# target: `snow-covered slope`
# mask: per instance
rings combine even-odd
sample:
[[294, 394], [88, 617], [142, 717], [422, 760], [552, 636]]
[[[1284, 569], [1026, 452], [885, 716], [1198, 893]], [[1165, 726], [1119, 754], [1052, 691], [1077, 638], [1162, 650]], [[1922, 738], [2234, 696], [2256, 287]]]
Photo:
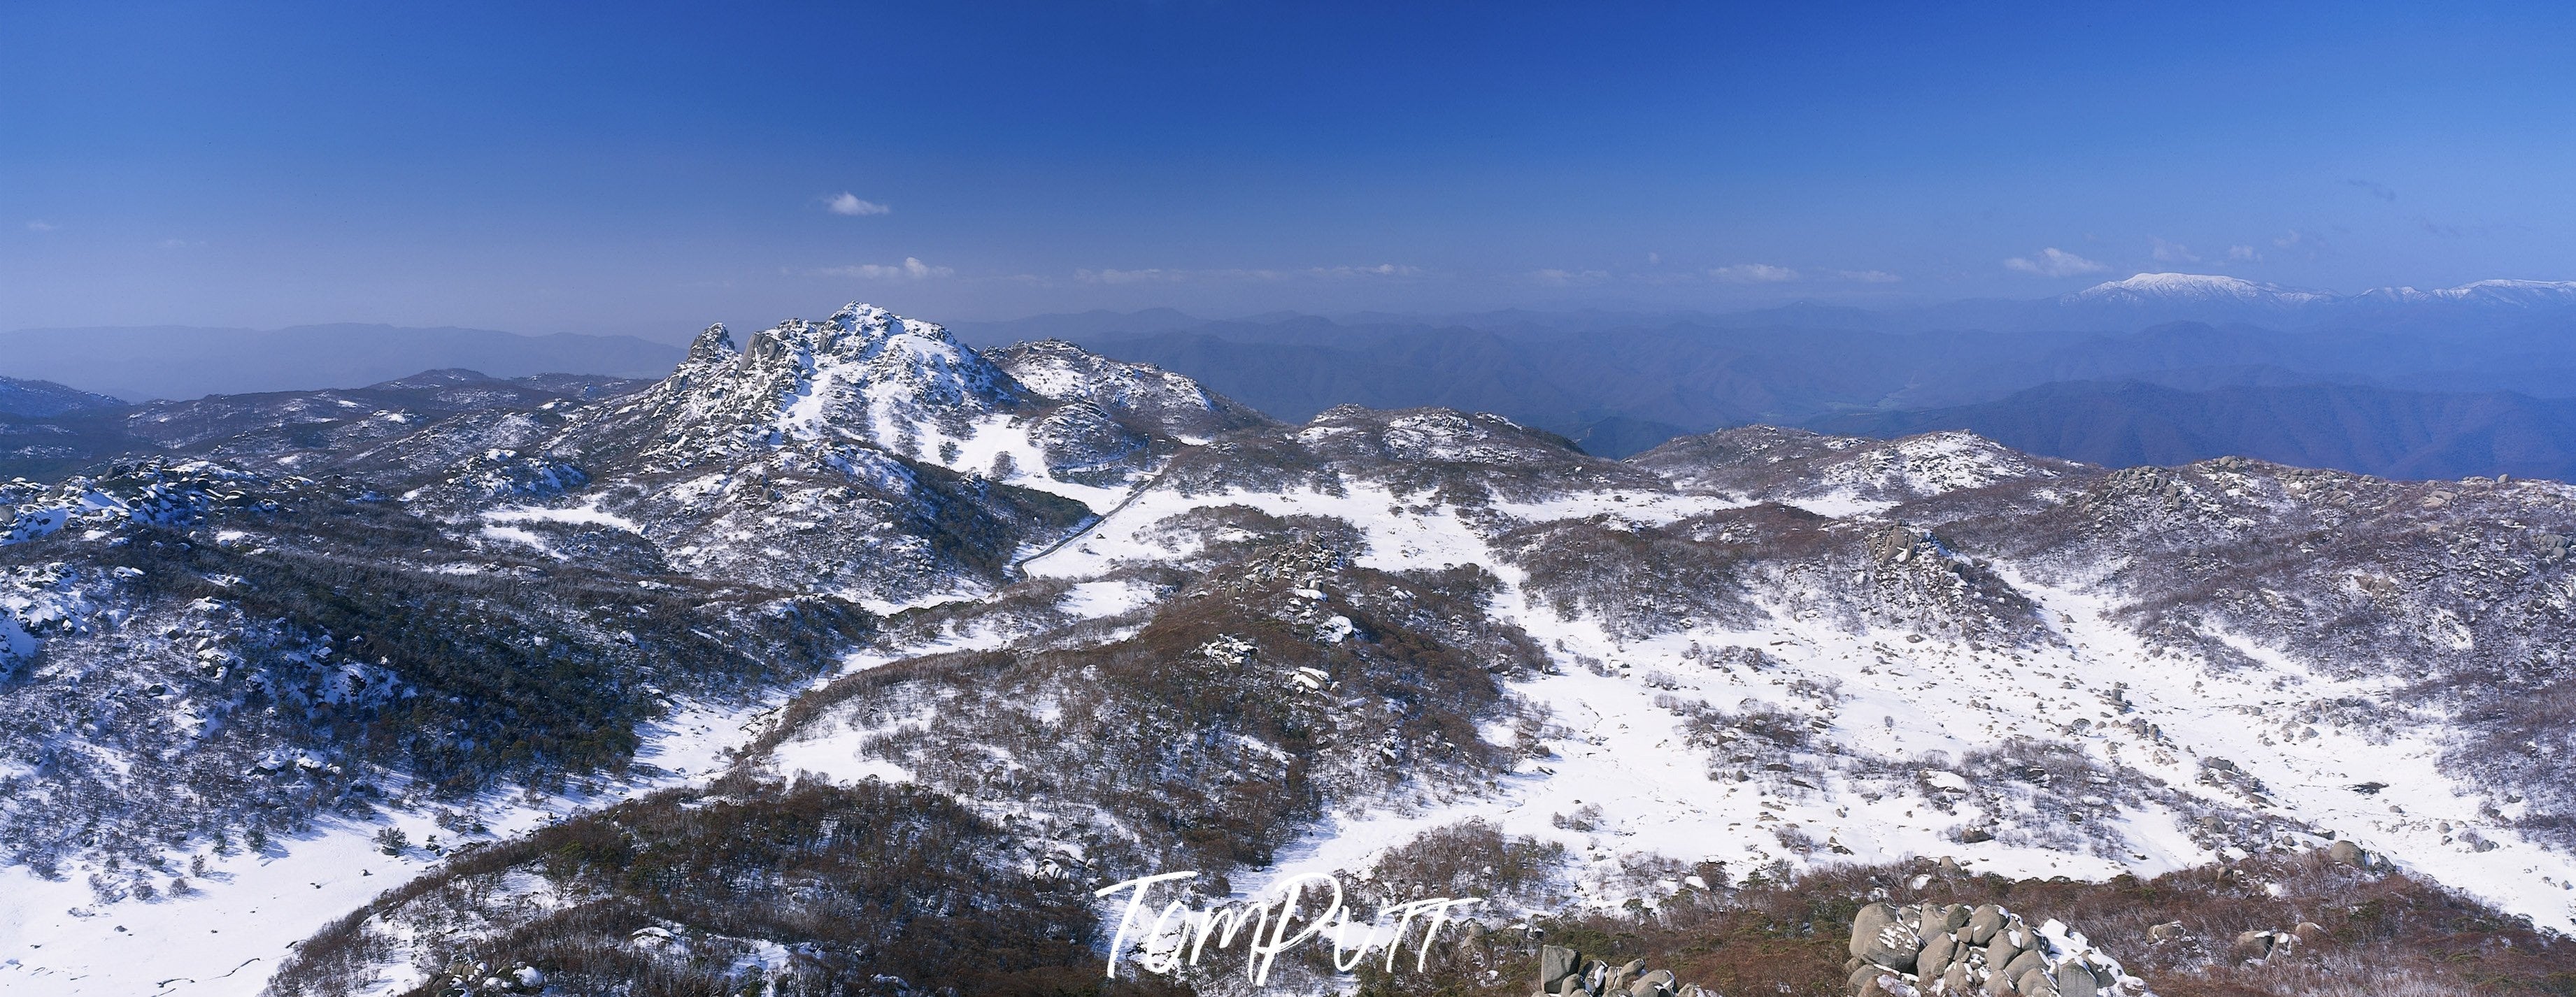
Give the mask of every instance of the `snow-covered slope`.
[[[1354, 869], [1419, 831], [1471, 817], [1565, 844], [1589, 860], [1579, 878], [1605, 908], [1639, 895], [1621, 873], [1642, 855], [1743, 868], [1950, 854], [2019, 876], [2147, 874], [2254, 852], [2353, 840], [2552, 925], [2576, 925], [2576, 860], [2552, 830], [2568, 800], [2564, 777], [2480, 755], [2478, 715], [2496, 708], [2469, 691], [2423, 694], [2481, 666], [2543, 683], [2566, 638], [2537, 622], [2575, 606], [2562, 554], [2576, 493], [2552, 483], [2431, 489], [2238, 462], [2117, 474], [2023, 457], [1956, 434], [1885, 444], [1844, 439], [1697, 440], [1699, 450], [1759, 467], [1688, 466], [1679, 448], [1645, 463], [1684, 481], [1788, 479], [1764, 453], [1785, 445], [1819, 466], [1826, 495], [1870, 481], [1884, 497], [1830, 514], [1765, 512], [1740, 493], [1693, 498], [1617, 486], [1615, 465], [1538, 475], [1550, 493], [1513, 499], [1461, 486], [1487, 476], [1332, 460], [1356, 441], [1404, 439], [1410, 455], [1527, 453], [1468, 423], [1416, 414], [1336, 413], [1162, 482], [1026, 570], [1067, 582], [1204, 558], [1217, 537], [1203, 518], [1221, 509], [1338, 530], [1356, 565], [1391, 571], [1481, 564], [1498, 577], [1487, 611], [1539, 641], [1555, 667], [1506, 682], [1511, 696], [1545, 708], [1535, 751], [1490, 789], [1439, 805], [1359, 794], [1333, 801], [1304, 840], [1237, 886], [1307, 869]], [[2283, 557], [2322, 523], [2340, 520], [2355, 539], [2306, 567]], [[796, 739], [803, 763], [842, 751], [841, 771], [873, 771], [863, 736], [826, 750], [814, 734]], [[2458, 491], [2496, 504], [2467, 532], [2444, 513]], [[2304, 634], [2377, 619], [2368, 639], [2318, 643]], [[2437, 589], [2466, 576], [2500, 580], [2489, 596]], [[2378, 539], [2438, 537], [2446, 556]], [[2563, 750], [2550, 734], [2527, 749], [2543, 759]], [[2244, 565], [2228, 577], [2195, 564]]]
[[[0, 839], [28, 870], [0, 909], [1, 970], [113, 993], [148, 974], [241, 994], [257, 984], [194, 937], [122, 963], [120, 923], [166, 933], [194, 912], [275, 920], [293, 882], [316, 886], [307, 930], [407, 866], [362, 844], [389, 825], [420, 839], [453, 810], [510, 833], [555, 812], [690, 783], [655, 823], [752, 799], [741, 779], [905, 782], [945, 800], [997, 880], [1085, 884], [1193, 867], [1203, 900], [1246, 894], [1305, 871], [1362, 871], [1433, 832], [1469, 826], [1562, 849], [1491, 912], [1493, 923], [1561, 901], [1602, 914], [1655, 907], [1720, 879], [1944, 855], [2002, 876], [2106, 879], [2350, 841], [2549, 927], [2576, 928], [2576, 784], [2567, 777], [2566, 668], [2576, 657], [2576, 488], [2542, 481], [2395, 482], [2239, 460], [2118, 471], [2032, 457], [1959, 432], [1880, 442], [1754, 427], [1682, 440], [1618, 463], [1490, 414], [1339, 407], [1294, 427], [1270, 422], [1169, 373], [1045, 342], [978, 354], [931, 325], [860, 306], [744, 339], [711, 329], [672, 378], [630, 396], [468, 412], [319, 461], [308, 478], [214, 462], [137, 466], [55, 487], [14, 485], [0, 582]], [[432, 979], [578, 891], [517, 865], [467, 874], [487, 895], [412, 896], [334, 937], [349, 991]], [[732, 933], [726, 986], [862, 963], [811, 938]]]
[[1778, 501], [1830, 515], [1882, 511], [1897, 504], [1962, 490], [2064, 477], [2084, 472], [2083, 465], [2020, 453], [1970, 433], [1955, 431], [1931, 433], [1887, 441], [1837, 436], [1766, 426], [1752, 426], [1675, 439], [1628, 461], [1661, 472], [1683, 489], [1738, 497], [1750, 501]]
[[[418, 829], [432, 809], [479, 809], [495, 829], [523, 826], [502, 788], [589, 775], [638, 792], [663, 783], [641, 760], [671, 750], [654, 740], [667, 711], [766, 705], [852, 648], [876, 621], [862, 610], [987, 591], [1009, 577], [1011, 563], [1121, 500], [1191, 434], [1263, 421], [1181, 377], [1073, 352], [1052, 351], [1064, 400], [1031, 390], [936, 327], [855, 304], [822, 323], [786, 322], [737, 349], [712, 330], [675, 375], [638, 393], [591, 397], [584, 384], [520, 384], [442, 373], [362, 390], [165, 405], [170, 431], [237, 443], [274, 422], [280, 440], [353, 411], [366, 432], [337, 432], [277, 460], [258, 444], [226, 460], [129, 464], [53, 486], [0, 485], [0, 846], [35, 881], [0, 918], [17, 971], [91, 976], [95, 992], [133, 992], [134, 972], [209, 979], [233, 967], [172, 963], [197, 945], [120, 963], [104, 910], [137, 903], [203, 912], [265, 910], [281, 941], [311, 930], [248, 885], [307, 874], [341, 882], [367, 835], [390, 824]], [[446, 419], [371, 412], [372, 392], [434, 395]], [[42, 960], [14, 947], [51, 946]]]
[[1208, 391], [1190, 378], [1149, 365], [1112, 360], [1061, 340], [1044, 340], [988, 350], [986, 356], [1032, 392], [1065, 402], [1087, 402], [1122, 419], [1141, 421], [1148, 432], [1194, 444], [1203, 443], [1226, 431], [1269, 423], [1268, 417]]

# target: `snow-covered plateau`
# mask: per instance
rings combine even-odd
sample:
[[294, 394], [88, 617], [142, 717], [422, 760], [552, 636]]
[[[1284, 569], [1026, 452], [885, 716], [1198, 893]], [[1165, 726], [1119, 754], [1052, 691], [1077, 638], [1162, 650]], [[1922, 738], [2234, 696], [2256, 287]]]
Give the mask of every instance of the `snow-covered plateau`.
[[[858, 305], [746, 336], [711, 327], [671, 377], [625, 394], [462, 412], [260, 460], [134, 459], [54, 484], [7, 484], [0, 595], [0, 989], [35, 994], [578, 992], [601, 973], [784, 993], [844, 980], [856, 992], [936, 992], [898, 969], [957, 958], [884, 925], [922, 921], [1044, 967], [1107, 945], [1088, 886], [1186, 868], [1201, 902], [1239, 901], [1307, 872], [1379, 882], [1463, 833], [1542, 858], [1496, 889], [1477, 931], [1580, 915], [1661, 917], [1732, 887], [1925, 862], [2007, 880], [2111, 882], [2311, 856], [2337, 844], [2553, 933], [2576, 930], [2576, 685], [2576, 487], [2539, 480], [2399, 482], [2229, 458], [2174, 468], [2107, 469], [2018, 453], [1963, 432], [1874, 441], [1755, 426], [1690, 437], [1614, 462], [1489, 414], [1341, 407], [1287, 426], [1166, 372], [1047, 341], [978, 353], [933, 324]], [[2137, 277], [2119, 293], [2274, 293]], [[906, 881], [874, 866], [913, 850]]]

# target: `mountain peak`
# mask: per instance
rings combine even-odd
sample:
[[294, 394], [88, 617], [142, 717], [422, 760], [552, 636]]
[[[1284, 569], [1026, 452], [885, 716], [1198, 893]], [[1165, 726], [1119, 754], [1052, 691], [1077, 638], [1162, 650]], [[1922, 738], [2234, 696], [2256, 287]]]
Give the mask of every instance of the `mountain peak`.
[[675, 374], [602, 417], [592, 433], [651, 441], [644, 453], [664, 468], [756, 459], [782, 448], [829, 454], [846, 463], [859, 447], [1103, 506], [1122, 500], [1134, 475], [1177, 445], [1202, 441], [1229, 430], [1267, 422], [1260, 414], [1212, 395], [1189, 378], [1145, 365], [1120, 363], [1063, 343], [1022, 344], [985, 353], [965, 346], [938, 323], [908, 318], [871, 304], [852, 302], [819, 321], [792, 318], [746, 336], [738, 349], [720, 325], [708, 327]]
[[2138, 305], [2184, 302], [2221, 302], [2303, 304], [2334, 301], [2335, 295], [2293, 289], [2222, 275], [2171, 273], [2139, 273], [2129, 278], [2099, 284], [2059, 299], [2066, 303], [2100, 303]]
[[2410, 304], [2451, 302], [2499, 308], [2533, 308], [2576, 304], [2576, 282], [2511, 279], [2489, 279], [2428, 291], [2406, 286], [2376, 288], [2357, 297], [2363, 302]]
[[2288, 288], [2229, 276], [2173, 273], [2141, 273], [2122, 280], [2107, 282], [2056, 299], [2059, 303], [2073, 305], [2169, 306], [2176, 305], [2248, 305], [2269, 308], [2352, 305], [2402, 306], [2454, 304], [2503, 310], [2576, 306], [2576, 282], [2511, 279], [2480, 280], [2448, 288], [2423, 290], [2410, 286], [2381, 287], [2348, 297], [2332, 293]]
[[825, 322], [825, 326], [844, 334], [856, 334], [864, 341], [895, 335], [905, 335], [953, 345], [957, 342], [943, 325], [923, 320], [903, 317], [879, 306], [854, 300], [832, 313]]
[[869, 303], [853, 301], [844, 305], [830, 316], [831, 320], [848, 328], [854, 328], [861, 324], [884, 325], [896, 318], [890, 311]]
[[720, 439], [740, 443], [835, 437], [856, 437], [897, 452], [916, 453], [923, 423], [988, 414], [1015, 406], [1026, 393], [1008, 374], [957, 342], [937, 323], [906, 318], [874, 305], [852, 301], [820, 322], [792, 318], [749, 335], [739, 347], [722, 324], [711, 325], [694, 341], [687, 361], [668, 379], [653, 389], [644, 405], [664, 409], [681, 424], [664, 449], [675, 455], [697, 451]]

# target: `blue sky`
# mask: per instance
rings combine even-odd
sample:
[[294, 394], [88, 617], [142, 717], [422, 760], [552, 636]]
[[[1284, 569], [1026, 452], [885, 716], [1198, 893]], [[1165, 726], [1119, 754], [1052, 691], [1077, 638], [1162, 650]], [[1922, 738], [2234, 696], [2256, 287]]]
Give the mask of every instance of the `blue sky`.
[[1589, 306], [1724, 308], [1806, 299], [1859, 303], [2052, 294], [2142, 270], [2213, 272], [2338, 291], [2497, 277], [2576, 279], [2576, 20], [2565, 5], [2061, 5], [1045, 3], [876, 5], [29, 3], [0, 4], [0, 327], [155, 323], [249, 325], [362, 321], [675, 336], [713, 319], [758, 324], [858, 297], [938, 319], [1169, 305], [1199, 313]]

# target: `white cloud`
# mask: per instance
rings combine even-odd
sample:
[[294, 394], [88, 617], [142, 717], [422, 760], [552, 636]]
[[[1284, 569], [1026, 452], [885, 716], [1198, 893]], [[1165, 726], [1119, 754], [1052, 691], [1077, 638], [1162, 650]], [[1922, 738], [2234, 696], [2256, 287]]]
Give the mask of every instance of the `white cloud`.
[[1189, 280], [1188, 272], [1158, 268], [1146, 268], [1133, 270], [1103, 269], [1097, 270], [1083, 269], [1076, 272], [1077, 279], [1089, 283], [1123, 284]]
[[1844, 270], [1834, 272], [1835, 276], [1842, 280], [1861, 283], [1892, 283], [1901, 282], [1903, 278], [1896, 274], [1879, 270], [1866, 270], [1856, 271]]
[[1573, 271], [1563, 269], [1550, 268], [1533, 271], [1529, 278], [1540, 284], [1552, 286], [1572, 286], [1599, 283], [1610, 278], [1608, 272], [1597, 270]]
[[2260, 260], [2260, 255], [2253, 247], [2245, 245], [2234, 245], [2229, 248], [2226, 255], [2226, 260], [2238, 262]]
[[37, 232], [49, 232], [57, 230], [58, 226], [50, 222], [39, 219], [37, 220], [30, 220], [25, 223], [25, 228], [30, 231]]
[[861, 216], [884, 215], [890, 213], [891, 209], [888, 205], [861, 199], [849, 192], [845, 191], [837, 195], [825, 199], [826, 209], [835, 214], [847, 216]]
[[846, 277], [873, 280], [904, 279], [913, 280], [951, 277], [955, 272], [951, 267], [927, 265], [916, 257], [907, 257], [898, 265], [861, 264], [814, 270], [816, 275]]
[[2047, 247], [2032, 257], [2015, 257], [2006, 259], [2003, 264], [2007, 269], [2049, 277], [2061, 277], [2101, 272], [2109, 269], [2106, 265], [2054, 247]]
[[1794, 269], [1758, 263], [1751, 263], [1715, 268], [1709, 271], [1711, 277], [1722, 282], [1737, 283], [1778, 283], [1798, 280], [1801, 275]]
[[1316, 276], [1331, 278], [1409, 277], [1421, 275], [1422, 271], [1412, 266], [1383, 263], [1373, 266], [1345, 266], [1312, 268], [1308, 272]]
[[2201, 262], [2201, 258], [2192, 252], [2185, 246], [2154, 237], [2150, 237], [2153, 258], [2162, 262], [2171, 262], [2194, 263]]
[[1649, 265], [1658, 265], [1662, 261], [1659, 252], [1648, 252], [1647, 257]]

